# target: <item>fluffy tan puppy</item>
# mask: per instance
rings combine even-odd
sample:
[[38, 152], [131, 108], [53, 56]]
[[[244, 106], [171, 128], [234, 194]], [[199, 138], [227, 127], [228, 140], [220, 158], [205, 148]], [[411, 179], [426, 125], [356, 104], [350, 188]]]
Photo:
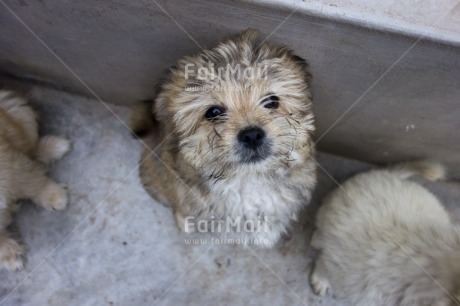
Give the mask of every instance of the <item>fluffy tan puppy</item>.
[[[213, 232], [225, 237], [238, 239], [244, 243], [253, 243], [269, 247], [274, 245], [296, 217], [301, 208], [309, 203], [316, 180], [312, 134], [314, 127], [307, 64], [285, 47], [277, 46], [258, 40], [256, 31], [248, 30], [196, 55], [186, 57], [179, 61], [160, 88], [153, 107], [153, 119], [149, 121], [137, 111], [133, 117], [133, 126], [136, 131], [146, 131], [145, 125], [153, 125], [153, 133], [146, 137], [149, 147], [142, 156], [140, 173], [143, 184], [154, 198], [173, 207], [178, 226], [187, 232]], [[149, 153], [154, 150], [159, 159]]]
[[320, 254], [315, 263], [310, 279], [313, 290], [323, 296], [330, 288], [338, 299], [349, 305], [378, 306], [399, 305], [403, 306], [414, 305], [460, 305], [460, 228], [452, 223], [442, 205], [428, 190], [407, 178], [418, 173], [431, 181], [444, 177], [444, 168], [438, 164], [429, 162], [417, 162], [400, 165], [386, 170], [375, 170], [355, 176], [329, 195], [324, 202], [317, 217], [317, 229], [312, 239], [312, 246], [320, 250]]
[[49, 210], [59, 210], [66, 207], [67, 199], [66, 191], [55, 182], [46, 176], [45, 164], [61, 157], [69, 150], [70, 144], [67, 140], [52, 136], [38, 137], [38, 127], [36, 115], [32, 109], [25, 100], [16, 96], [10, 92], [0, 90], [0, 265], [9, 270], [15, 270], [23, 267], [22, 255], [25, 249], [7, 233], [6, 228], [12, 221], [12, 215], [19, 207], [17, 203], [17, 199], [29, 199]]

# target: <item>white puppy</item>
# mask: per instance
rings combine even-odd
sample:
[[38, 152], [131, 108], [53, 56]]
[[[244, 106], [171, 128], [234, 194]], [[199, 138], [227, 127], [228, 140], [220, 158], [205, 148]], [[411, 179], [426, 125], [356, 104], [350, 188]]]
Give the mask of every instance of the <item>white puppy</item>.
[[412, 175], [419, 174], [432, 181], [444, 177], [444, 168], [438, 164], [427, 162], [416, 162], [401, 165], [385, 170], [376, 170], [357, 175], [346, 182], [326, 198], [317, 216], [317, 229], [312, 238], [312, 246], [320, 251], [309, 280], [315, 293], [323, 296], [330, 288], [338, 299], [349, 305], [460, 305], [460, 228], [452, 223], [442, 205], [429, 191], [414, 182], [407, 180]]

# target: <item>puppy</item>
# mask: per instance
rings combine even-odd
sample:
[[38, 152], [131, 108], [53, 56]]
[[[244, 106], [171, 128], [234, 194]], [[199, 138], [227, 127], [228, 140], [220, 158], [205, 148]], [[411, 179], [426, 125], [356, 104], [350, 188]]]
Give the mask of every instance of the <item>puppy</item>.
[[221, 43], [214, 48], [180, 60], [160, 87], [153, 106], [153, 120], [148, 121], [136, 111], [132, 117], [132, 125], [135, 131], [144, 131], [149, 124], [153, 133], [146, 137], [148, 147], [141, 157], [140, 172], [141, 180], [148, 192], [159, 201], [172, 205], [178, 226], [187, 232], [214, 232], [221, 236], [268, 247], [273, 246], [296, 218], [300, 209], [310, 201], [311, 193], [316, 181], [316, 172], [312, 134], [315, 128], [311, 107], [310, 78], [305, 61], [284, 47], [258, 41], [256, 30], [247, 30], [242, 33]]
[[361, 174], [350, 179], [326, 198], [317, 217], [317, 229], [312, 238], [312, 246], [320, 250], [320, 254], [315, 263], [309, 279], [313, 289], [318, 295], [324, 295], [330, 288], [337, 297], [348, 305], [383, 305], [460, 305], [460, 228], [452, 223], [440, 202], [425, 188], [407, 179], [417, 173], [432, 181], [444, 177], [444, 168], [438, 164], [430, 162], [416, 162], [401, 165], [385, 170], [376, 170]]
[[67, 197], [65, 189], [46, 176], [46, 170], [45, 165], [63, 156], [70, 148], [70, 144], [67, 140], [52, 136], [46, 136], [39, 139], [37, 118], [35, 113], [25, 100], [16, 96], [12, 92], [0, 91], [0, 265], [9, 270], [16, 270], [23, 267], [22, 255], [25, 249], [7, 233], [6, 228], [12, 221], [12, 215], [19, 207], [16, 200], [23, 199], [29, 199], [49, 210], [59, 210], [66, 207]]

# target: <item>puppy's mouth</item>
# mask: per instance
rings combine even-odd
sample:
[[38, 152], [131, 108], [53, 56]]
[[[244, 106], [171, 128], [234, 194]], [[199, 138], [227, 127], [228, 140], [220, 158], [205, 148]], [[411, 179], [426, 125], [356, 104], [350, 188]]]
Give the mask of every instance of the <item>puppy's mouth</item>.
[[249, 126], [239, 131], [237, 138], [237, 144], [236, 151], [239, 156], [242, 163], [256, 163], [261, 161], [265, 159], [271, 155], [271, 145], [270, 141], [266, 136], [265, 131], [261, 127], [257, 126]]
[[237, 154], [239, 157], [240, 162], [244, 164], [252, 164], [260, 162], [266, 159], [270, 156], [272, 155], [271, 145], [268, 140], [264, 144], [255, 149], [251, 149], [240, 145], [237, 148]]

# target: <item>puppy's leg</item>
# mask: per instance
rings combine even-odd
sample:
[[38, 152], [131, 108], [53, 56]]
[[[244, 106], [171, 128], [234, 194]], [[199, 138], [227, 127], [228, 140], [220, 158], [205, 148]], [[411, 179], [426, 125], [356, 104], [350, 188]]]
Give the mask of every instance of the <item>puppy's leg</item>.
[[187, 221], [187, 219], [183, 214], [183, 213], [176, 209], [174, 209], [174, 215], [177, 227], [183, 232], [187, 233], [191, 233], [195, 232], [195, 225], [193, 224], [193, 220], [189, 221]]
[[18, 242], [11, 238], [5, 230], [1, 228], [0, 233], [0, 265], [7, 269], [11, 271], [16, 270], [22, 269], [24, 265], [22, 256], [24, 252], [24, 247], [18, 244]]
[[25, 183], [25, 197], [31, 199], [35, 203], [43, 207], [48, 210], [60, 210], [64, 209], [67, 205], [67, 193], [65, 189], [61, 186], [43, 174], [41, 175], [31, 176]]
[[71, 144], [69, 141], [63, 138], [55, 136], [45, 136], [39, 139], [36, 151], [36, 158], [40, 161], [48, 165], [51, 161], [60, 159], [63, 156], [70, 150]]
[[314, 264], [314, 266], [310, 275], [310, 284], [315, 294], [322, 296], [326, 295], [330, 287], [330, 285], [326, 275], [324, 264], [322, 260], [321, 256], [320, 254]]
[[40, 205], [48, 210], [60, 210], [65, 208], [67, 204], [67, 191], [61, 186], [46, 176], [46, 174], [42, 166], [36, 162], [33, 161], [24, 156], [21, 156], [16, 159], [22, 167], [22, 171], [17, 175], [21, 175], [18, 179], [21, 183], [19, 187], [19, 191], [18, 198], [27, 198]]
[[67, 205], [67, 191], [61, 186], [52, 180], [44, 177], [47, 181], [43, 189], [34, 195], [29, 196], [31, 200], [48, 210], [63, 210]]
[[321, 235], [319, 230], [315, 230], [312, 235], [311, 239], [310, 244], [313, 248], [317, 250], [321, 250], [322, 248], [323, 247], [321, 241], [322, 243]]
[[8, 115], [4, 123], [4, 137], [18, 150], [24, 153], [28, 154], [32, 153], [37, 143], [38, 137], [38, 127], [37, 116], [33, 109], [30, 107], [25, 99], [16, 95], [12, 92], [1, 90], [0, 93], [0, 106]]

